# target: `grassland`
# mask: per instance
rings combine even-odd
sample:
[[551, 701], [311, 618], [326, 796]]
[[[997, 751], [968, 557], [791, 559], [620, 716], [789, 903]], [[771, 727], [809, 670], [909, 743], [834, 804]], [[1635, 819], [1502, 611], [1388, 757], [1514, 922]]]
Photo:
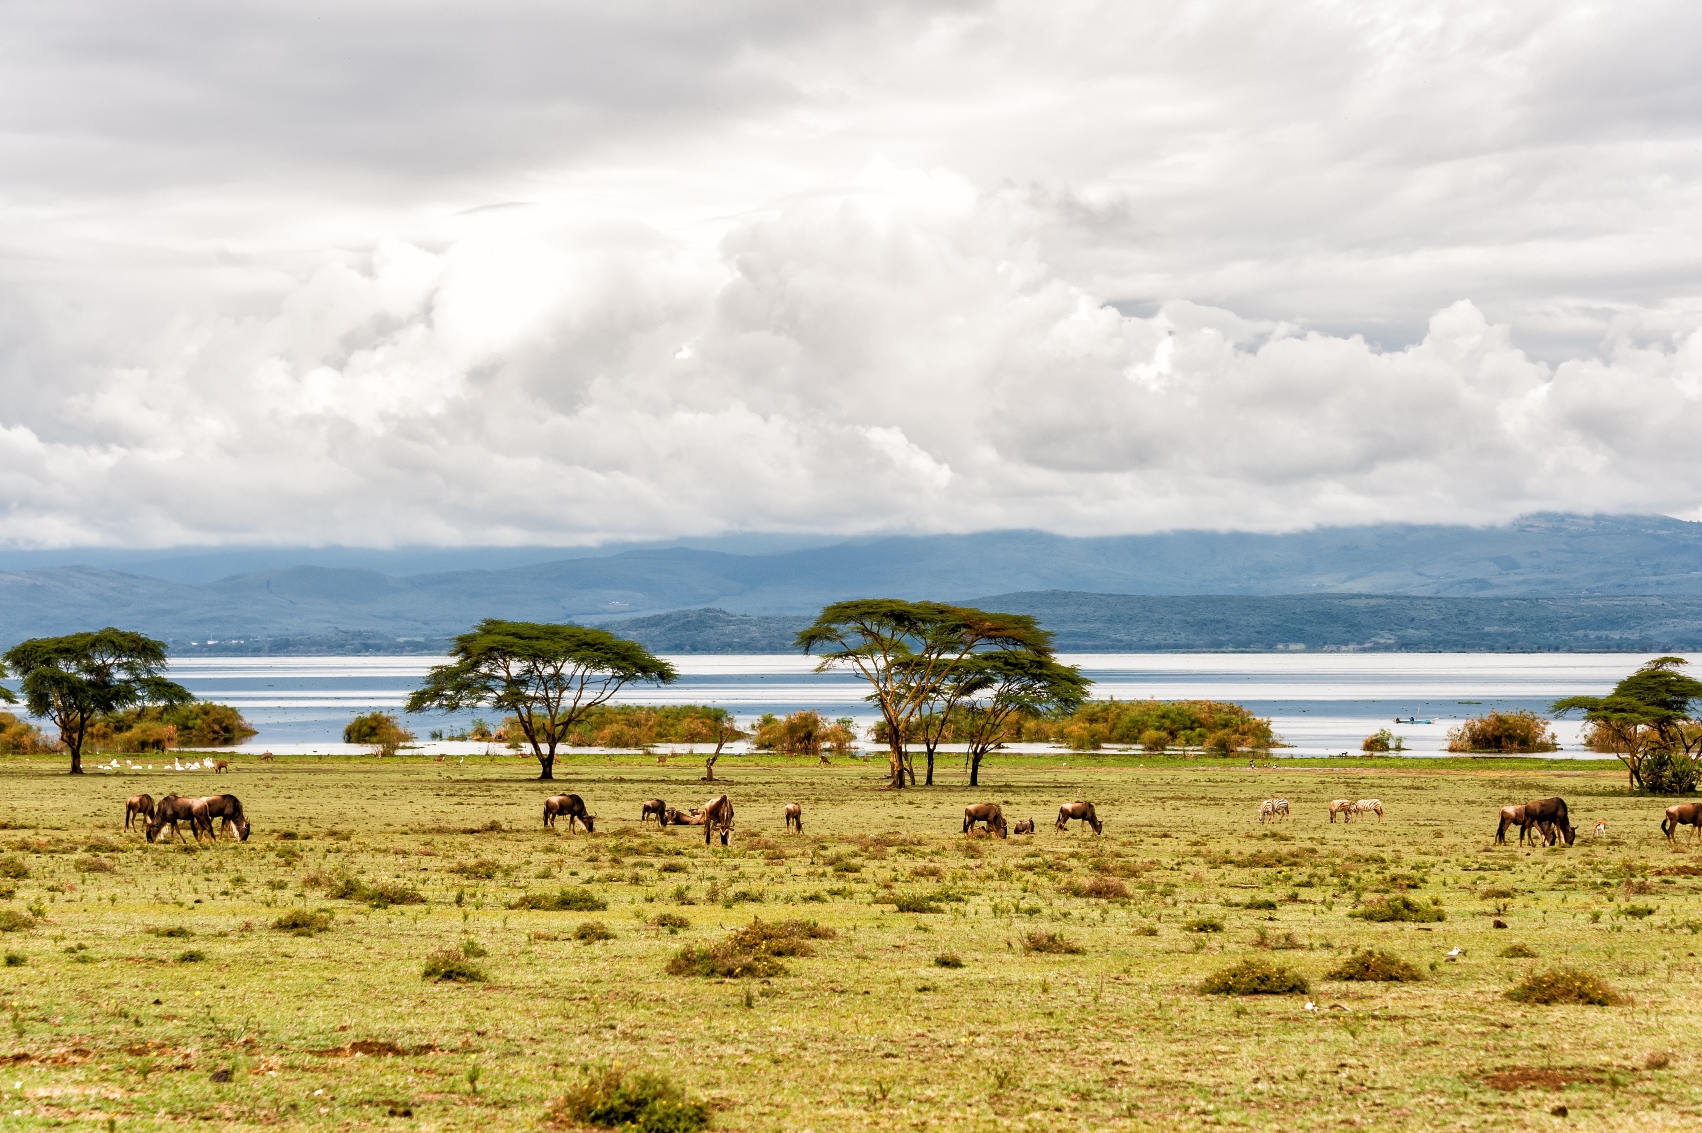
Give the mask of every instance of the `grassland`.
[[[1098, 1128], [1664, 1128], [1702, 1116], [1698, 1058], [1702, 855], [1661, 839], [1659, 801], [1627, 796], [1612, 766], [1376, 760], [1264, 767], [1075, 754], [995, 760], [974, 793], [952, 767], [934, 789], [882, 791], [884, 765], [725, 758], [716, 769], [739, 812], [733, 847], [705, 847], [696, 829], [641, 830], [635, 820], [644, 797], [694, 805], [712, 793], [698, 765], [612, 756], [568, 758], [545, 785], [528, 759], [238, 761], [233, 775], [64, 775], [57, 762], [0, 762], [0, 874], [0, 923], [39, 922], [0, 934], [0, 993], [12, 1033], [0, 1037], [0, 1126], [159, 1130], [204, 1121], [217, 1127], [533, 1129], [588, 1064], [658, 1069], [712, 1106], [716, 1128], [752, 1130]], [[154, 847], [121, 827], [128, 794], [236, 792], [255, 826], [249, 843]], [[776, 973], [748, 979], [666, 973], [682, 950], [707, 950], [753, 922], [812, 921], [818, 933]], [[1543, 850], [1491, 844], [1498, 804], [1564, 794], [1583, 830], [1577, 845]], [[1504, 998], [1521, 979], [1562, 964], [1587, 969], [1631, 1001], [1617, 1006], [1537, 1006]], [[1201, 995], [1202, 980], [1249, 958], [1289, 968], [1311, 983], [1307, 995]], [[1040, 833], [1001, 841], [958, 834], [962, 805], [987, 798], [1040, 823]], [[1340, 982], [1325, 975], [1369, 948], [1409, 963], [1423, 979], [1401, 983]], [[580, 792], [599, 819], [595, 836], [540, 829], [542, 795]], [[1400, 896], [1446, 913], [1439, 923], [1374, 923], [1348, 915], [1374, 901]], [[1091, 798], [1108, 824], [1104, 836], [1050, 829], [1058, 802]], [[1388, 818], [1330, 825], [1327, 800], [1378, 796]], [[464, 984], [421, 976], [434, 954], [483, 970]], [[1268, 794], [1292, 800], [1293, 819], [1261, 828], [1254, 808]], [[511, 909], [557, 903], [562, 890], [592, 895], [604, 910]], [[802, 802], [806, 835], [782, 834], [781, 805]]]

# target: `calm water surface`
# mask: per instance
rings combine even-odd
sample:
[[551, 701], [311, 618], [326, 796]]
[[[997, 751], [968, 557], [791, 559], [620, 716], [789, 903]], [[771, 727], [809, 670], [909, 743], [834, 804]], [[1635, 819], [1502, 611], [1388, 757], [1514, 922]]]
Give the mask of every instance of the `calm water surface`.
[[[1528, 708], [1542, 713], [1555, 698], [1578, 693], [1603, 693], [1645, 659], [1638, 654], [1090, 654], [1065, 656], [1094, 680], [1094, 697], [1231, 700], [1269, 717], [1294, 756], [1358, 750], [1360, 739], [1386, 725], [1420, 755], [1442, 752], [1449, 727], [1488, 710]], [[398, 712], [436, 658], [405, 657], [198, 658], [174, 661], [171, 675], [200, 697], [233, 704], [261, 731], [246, 748], [280, 750], [327, 750], [341, 740], [341, 728], [355, 715], [375, 710]], [[809, 708], [873, 723], [861, 682], [839, 673], [817, 674], [808, 658], [783, 655], [670, 656], [681, 677], [671, 686], [635, 686], [623, 691], [619, 702], [649, 704], [709, 703], [730, 709], [740, 720]], [[466, 727], [475, 713], [409, 717], [408, 724], [423, 740], [432, 729]], [[1579, 723], [1561, 720], [1554, 725], [1564, 750], [1578, 751]], [[1432, 723], [1398, 724], [1394, 720], [1414, 717]]]

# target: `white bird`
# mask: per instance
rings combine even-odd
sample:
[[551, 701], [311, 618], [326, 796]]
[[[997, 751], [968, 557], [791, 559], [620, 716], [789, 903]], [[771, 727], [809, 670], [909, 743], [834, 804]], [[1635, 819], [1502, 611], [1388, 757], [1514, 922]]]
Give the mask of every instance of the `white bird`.
[[1464, 952], [1460, 947], [1456, 946], [1449, 952], [1445, 954], [1445, 960], [1452, 962], [1457, 960]]
[[1310, 1012], [1315, 1012], [1317, 1009], [1315, 1003], [1308, 1001], [1305, 1005], [1304, 1010]]

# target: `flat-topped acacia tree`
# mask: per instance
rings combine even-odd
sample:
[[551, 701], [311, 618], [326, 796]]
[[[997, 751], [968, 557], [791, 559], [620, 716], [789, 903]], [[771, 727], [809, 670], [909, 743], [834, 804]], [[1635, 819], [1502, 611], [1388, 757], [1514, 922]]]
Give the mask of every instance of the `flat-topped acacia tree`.
[[1091, 682], [1074, 666], [1066, 666], [1047, 656], [1025, 651], [999, 651], [974, 655], [951, 683], [953, 737], [966, 743], [970, 764], [970, 786], [979, 786], [979, 771], [985, 755], [1002, 741], [1012, 717], [1072, 713], [1084, 704]]
[[513, 714], [541, 767], [541, 780], [552, 780], [557, 749], [575, 723], [591, 709], [610, 700], [625, 685], [639, 680], [666, 684], [676, 679], [675, 669], [637, 643], [594, 628], [563, 624], [535, 623], [486, 619], [471, 631], [454, 638], [453, 662], [431, 669], [423, 686], [409, 696], [407, 712], [454, 711], [486, 705]]
[[[195, 700], [188, 690], [162, 676], [167, 660], [167, 645], [144, 635], [110, 627], [97, 631], [22, 641], [4, 654], [4, 667], [19, 679], [29, 714], [50, 719], [58, 726], [61, 740], [71, 756], [70, 774], [82, 774], [81, 755], [90, 725], [101, 717], [144, 705], [179, 705]], [[16, 701], [11, 692], [0, 689], [5, 700]]]
[[892, 788], [905, 787], [904, 745], [914, 719], [973, 656], [996, 651], [1017, 651], [1045, 658], [1052, 656], [1051, 637], [1032, 617], [929, 602], [912, 602], [895, 599], [860, 599], [825, 606], [815, 622], [797, 635], [796, 643], [806, 654], [819, 653], [818, 672], [838, 668], [850, 669], [872, 686], [868, 699], [878, 706], [886, 725]]

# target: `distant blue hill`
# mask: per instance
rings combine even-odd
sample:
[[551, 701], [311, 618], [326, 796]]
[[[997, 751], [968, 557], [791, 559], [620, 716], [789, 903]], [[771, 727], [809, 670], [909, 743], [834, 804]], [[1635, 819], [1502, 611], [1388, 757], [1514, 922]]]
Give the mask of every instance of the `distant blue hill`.
[[[0, 642], [114, 624], [161, 636], [183, 651], [439, 651], [444, 639], [484, 617], [614, 623], [705, 647], [718, 633], [754, 643], [782, 630], [739, 619], [808, 617], [833, 600], [872, 595], [964, 601], [990, 595], [1044, 604], [1047, 623], [1088, 648], [1252, 648], [1292, 643], [1391, 648], [1579, 648], [1578, 641], [1688, 640], [1689, 598], [1702, 599], [1702, 525], [1660, 517], [1537, 515], [1498, 527], [1382, 525], [1266, 535], [1199, 531], [1128, 537], [1074, 538], [1029, 531], [865, 539], [814, 547], [776, 539], [777, 549], [752, 554], [684, 546], [557, 552], [544, 549], [358, 551], [352, 549], [174, 552], [154, 576], [148, 559], [65, 563], [0, 572]], [[1467, 623], [1487, 617], [1484, 605], [1369, 602], [1365, 597], [1548, 599], [1660, 598], [1665, 602], [1502, 607], [1473, 637]], [[215, 573], [223, 554], [245, 569], [207, 581], [182, 581]], [[400, 568], [451, 562], [459, 569], [394, 573], [381, 568], [393, 562]], [[1304, 604], [1303, 596], [1355, 596], [1349, 603]], [[1285, 602], [1235, 606], [1228, 598], [1280, 597]], [[640, 626], [636, 620], [665, 614], [673, 620]], [[1142, 596], [1166, 596], [1166, 603], [1125, 601]], [[1210, 595], [1225, 601], [1181, 602]], [[499, 569], [466, 569], [483, 561]]]

